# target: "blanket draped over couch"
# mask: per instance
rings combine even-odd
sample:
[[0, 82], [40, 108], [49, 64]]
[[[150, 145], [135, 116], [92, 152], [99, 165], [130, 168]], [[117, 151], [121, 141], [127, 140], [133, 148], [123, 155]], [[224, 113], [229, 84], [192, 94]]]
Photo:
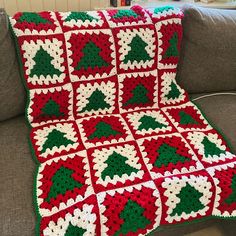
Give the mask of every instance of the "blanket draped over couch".
[[71, 235], [146, 235], [161, 226], [212, 217], [236, 217], [236, 158], [231, 152], [221, 135], [210, 125], [201, 112], [188, 98], [187, 94], [176, 82], [176, 69], [180, 52], [182, 33], [181, 20], [183, 16], [181, 11], [170, 6], [148, 10], [135, 6], [128, 10], [116, 10], [81, 12], [64, 12], [16, 13], [10, 20], [13, 34], [16, 41], [22, 72], [22, 77], [28, 92], [27, 119], [30, 126], [30, 143], [38, 167], [35, 183], [35, 202], [38, 219], [37, 234], [42, 236]]

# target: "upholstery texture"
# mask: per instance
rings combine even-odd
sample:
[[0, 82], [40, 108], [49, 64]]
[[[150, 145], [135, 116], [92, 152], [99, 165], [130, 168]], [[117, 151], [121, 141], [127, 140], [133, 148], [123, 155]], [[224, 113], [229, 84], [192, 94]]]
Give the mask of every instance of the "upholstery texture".
[[9, 31], [8, 23], [8, 19], [5, 11], [0, 9], [0, 102], [0, 121], [16, 116], [24, 112], [25, 102], [25, 93], [20, 76], [19, 71], [18, 63], [16, 57], [15, 49], [13, 40], [11, 39], [11, 35]]
[[236, 11], [232, 10], [221, 10], [202, 8], [197, 8], [190, 5], [184, 8], [184, 12], [185, 16], [183, 20], [183, 38], [180, 62], [178, 66], [178, 74], [179, 84], [183, 86], [189, 93], [212, 92], [232, 90], [236, 90], [236, 46], [235, 42], [236, 36]]
[[[33, 163], [27, 141], [28, 131], [24, 117], [21, 116], [8, 121], [0, 122], [0, 132], [4, 139], [0, 139], [1, 154], [0, 163], [0, 178], [3, 185], [1, 185], [0, 198], [0, 217], [1, 221], [0, 228], [1, 236], [18, 236], [20, 232], [24, 232], [24, 236], [34, 236], [35, 219], [35, 215], [33, 207], [32, 191], [33, 189], [33, 176], [35, 164]], [[227, 137], [233, 146], [233, 151], [236, 152], [236, 142], [235, 138], [236, 128], [235, 124], [236, 122], [236, 96], [224, 95], [221, 96], [205, 98], [197, 101], [196, 104], [200, 105], [203, 111], [211, 120]], [[196, 230], [202, 227], [210, 226], [208, 221], [203, 224], [197, 224], [187, 227], [186, 226], [180, 227], [174, 230], [170, 228], [171, 229], [156, 235], [167, 236], [178, 235], [180, 236], [190, 231]], [[225, 116], [221, 114], [228, 114]]]

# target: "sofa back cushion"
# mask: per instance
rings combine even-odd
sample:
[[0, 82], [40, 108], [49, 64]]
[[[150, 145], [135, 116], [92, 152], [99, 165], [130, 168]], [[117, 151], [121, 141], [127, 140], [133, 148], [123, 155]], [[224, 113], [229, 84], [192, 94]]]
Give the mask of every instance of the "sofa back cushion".
[[236, 11], [232, 10], [222, 10], [202, 8], [197, 8], [189, 5], [184, 8], [183, 31], [183, 40], [180, 61], [178, 68], [178, 76], [179, 82], [189, 93], [210, 92], [236, 90]]
[[0, 8], [0, 121], [16, 116], [23, 113], [25, 105], [25, 93], [20, 77], [18, 65], [13, 41], [11, 37], [10, 31], [8, 25], [8, 18], [4, 10]]

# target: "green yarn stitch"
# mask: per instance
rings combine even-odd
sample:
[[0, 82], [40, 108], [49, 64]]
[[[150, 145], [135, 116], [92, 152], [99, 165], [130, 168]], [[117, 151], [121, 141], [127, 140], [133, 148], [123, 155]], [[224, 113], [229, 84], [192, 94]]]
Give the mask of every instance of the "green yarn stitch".
[[129, 199], [124, 208], [121, 212], [120, 214], [120, 218], [124, 220], [124, 222], [121, 226], [119, 230], [114, 234], [114, 236], [125, 235], [132, 232], [132, 233], [136, 233], [139, 229], [144, 229], [151, 223], [149, 219], [146, 218], [143, 214], [143, 213], [145, 209], [133, 200]]
[[235, 202], [236, 202], [236, 174], [234, 174], [234, 177], [233, 175], [231, 186], [232, 192], [229, 196], [229, 197], [225, 199], [225, 201], [227, 204], [231, 204]]
[[39, 77], [42, 75], [45, 77], [48, 75], [52, 76], [55, 75], [59, 76], [63, 73], [62, 72], [54, 67], [52, 63], [53, 57], [51, 57], [40, 45], [40, 48], [33, 59], [35, 62], [35, 64], [31, 71], [30, 76], [31, 77], [33, 77], [35, 75]]
[[162, 13], [165, 11], [174, 10], [174, 7], [170, 6], [165, 6], [163, 7], [159, 7], [154, 9], [154, 12], [155, 14]]
[[166, 143], [163, 143], [159, 148], [157, 151], [159, 154], [159, 155], [156, 160], [154, 164], [154, 166], [156, 166], [160, 168], [164, 165], [166, 167], [171, 163], [176, 164], [179, 162], [183, 163], [186, 162], [191, 161], [191, 159], [187, 157], [181, 155], [177, 153], [176, 152], [177, 148], [171, 146]]
[[170, 38], [169, 42], [170, 46], [169, 46], [164, 55], [163, 58], [175, 57], [179, 56], [178, 45], [178, 36], [177, 32], [174, 32], [173, 36]]
[[83, 56], [80, 61], [79, 60], [77, 67], [74, 69], [78, 70], [82, 69], [82, 68], [86, 70], [89, 68], [95, 69], [93, 68], [97, 67], [100, 68], [109, 66], [109, 62], [108, 64], [100, 55], [100, 52], [101, 50], [94, 42], [90, 41], [89, 42], [85, 44], [84, 48], [82, 49], [83, 55]]
[[180, 117], [180, 122], [178, 122], [182, 125], [194, 124], [198, 124], [198, 122], [189, 114], [182, 110], [183, 111], [181, 111], [178, 113]]
[[95, 132], [94, 132], [87, 138], [90, 139], [99, 138], [99, 139], [103, 137], [108, 137], [112, 135], [114, 135], [114, 136], [121, 133], [113, 129], [111, 125], [106, 123], [107, 122], [99, 121], [101, 122], [97, 123]]
[[131, 16], [135, 18], [139, 17], [137, 16], [139, 15], [132, 10], [130, 9], [120, 9], [122, 10], [118, 10], [117, 13], [112, 16], [112, 18], [118, 19], [120, 18], [127, 17], [131, 17]]
[[40, 16], [39, 14], [30, 12], [26, 12], [21, 15], [21, 16], [18, 20], [18, 22], [22, 23], [25, 22], [29, 23], [33, 23], [37, 25], [41, 23], [42, 24], [52, 24], [52, 22]]
[[108, 176], [112, 179], [113, 179], [115, 175], [118, 175], [120, 178], [124, 174], [130, 175], [132, 172], [137, 173], [139, 170], [125, 163], [129, 159], [126, 157], [121, 155], [114, 151], [112, 155], [111, 154], [105, 162], [107, 165], [107, 167], [102, 171], [101, 176], [104, 181], [107, 175]]
[[86, 12], [71, 12], [69, 16], [65, 19], [65, 23], [66, 22], [73, 20], [77, 21], [78, 20], [82, 20], [80, 21], [85, 22], [87, 20], [91, 22], [94, 21], [92, 20], [98, 21], [98, 19], [90, 15]]
[[202, 142], [202, 143], [204, 146], [204, 152], [206, 157], [212, 156], [214, 155], [218, 156], [223, 153], [225, 153], [225, 151], [219, 148], [218, 148], [216, 144], [212, 142], [205, 136]]
[[51, 182], [52, 180], [52, 185], [50, 189], [49, 193], [45, 201], [50, 202], [51, 198], [55, 198], [60, 194], [64, 195], [68, 190], [72, 190], [75, 188], [81, 188], [83, 185], [79, 182], [75, 181], [72, 175], [74, 172], [74, 171], [70, 169], [63, 166], [59, 168], [53, 176]]
[[165, 124], [159, 123], [161, 122], [156, 121], [156, 119], [151, 116], [145, 115], [139, 119], [139, 123], [140, 121], [141, 123], [138, 128], [138, 130], [149, 130], [150, 128], [153, 129], [167, 127], [167, 125]]
[[177, 194], [177, 196], [180, 200], [180, 201], [176, 206], [173, 211], [170, 215], [173, 216], [177, 215], [176, 214], [180, 216], [183, 212], [187, 214], [189, 214], [193, 211], [194, 212], [196, 212], [204, 208], [205, 207], [200, 201], [200, 199], [203, 195], [203, 193], [199, 192], [199, 191], [189, 184], [187, 183], [185, 187], [182, 188], [179, 194]]
[[145, 104], [149, 102], [149, 98], [147, 97], [148, 91], [142, 84], [138, 84], [132, 91], [133, 96], [123, 105], [126, 106], [132, 104]]
[[110, 104], [108, 104], [105, 100], [106, 96], [98, 89], [96, 89], [91, 95], [88, 99], [89, 103], [83, 108], [81, 112], [89, 111], [94, 110], [109, 108], [110, 108]]
[[41, 153], [43, 153], [49, 148], [51, 151], [53, 147], [57, 147], [58, 148], [63, 145], [66, 146], [70, 144], [74, 144], [74, 141], [71, 140], [66, 138], [64, 133], [56, 129], [54, 129], [48, 134], [47, 138], [42, 147], [42, 149]]
[[41, 110], [42, 112], [43, 117], [44, 115], [49, 116], [54, 116], [59, 117], [64, 115], [64, 113], [60, 112], [60, 107], [54, 100], [50, 99], [48, 101]]
[[149, 55], [146, 50], [146, 47], [148, 44], [142, 40], [142, 38], [138, 35], [136, 35], [132, 40], [130, 44], [129, 45], [131, 48], [127, 55], [125, 57], [123, 62], [126, 64], [130, 61], [131, 62], [138, 61], [136, 62], [141, 62], [141, 61], [145, 62], [152, 59]]
[[167, 95], [165, 96], [169, 99], [174, 99], [179, 98], [179, 97], [181, 93], [178, 88], [176, 84], [176, 82], [175, 84], [172, 80], [171, 86], [170, 84], [171, 89]]

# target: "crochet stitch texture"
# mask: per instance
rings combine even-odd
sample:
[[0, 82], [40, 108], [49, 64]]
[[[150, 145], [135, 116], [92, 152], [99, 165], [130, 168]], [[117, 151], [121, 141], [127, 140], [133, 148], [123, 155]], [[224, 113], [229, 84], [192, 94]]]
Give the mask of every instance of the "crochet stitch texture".
[[182, 35], [182, 12], [172, 7], [163, 7], [152, 10], [145, 10], [137, 5], [128, 10], [116, 10], [81, 12], [58, 12], [18, 13], [9, 19], [17, 42], [23, 77], [28, 93], [27, 119], [31, 127], [30, 138], [33, 151], [38, 166], [35, 190], [36, 206], [38, 217], [37, 234], [41, 236], [72, 235], [96, 236], [115, 235], [146, 235], [162, 225], [175, 224], [211, 216], [218, 217], [236, 217], [236, 157], [230, 151], [221, 135], [209, 124], [200, 111], [188, 98], [187, 94], [176, 82], [176, 72]]

